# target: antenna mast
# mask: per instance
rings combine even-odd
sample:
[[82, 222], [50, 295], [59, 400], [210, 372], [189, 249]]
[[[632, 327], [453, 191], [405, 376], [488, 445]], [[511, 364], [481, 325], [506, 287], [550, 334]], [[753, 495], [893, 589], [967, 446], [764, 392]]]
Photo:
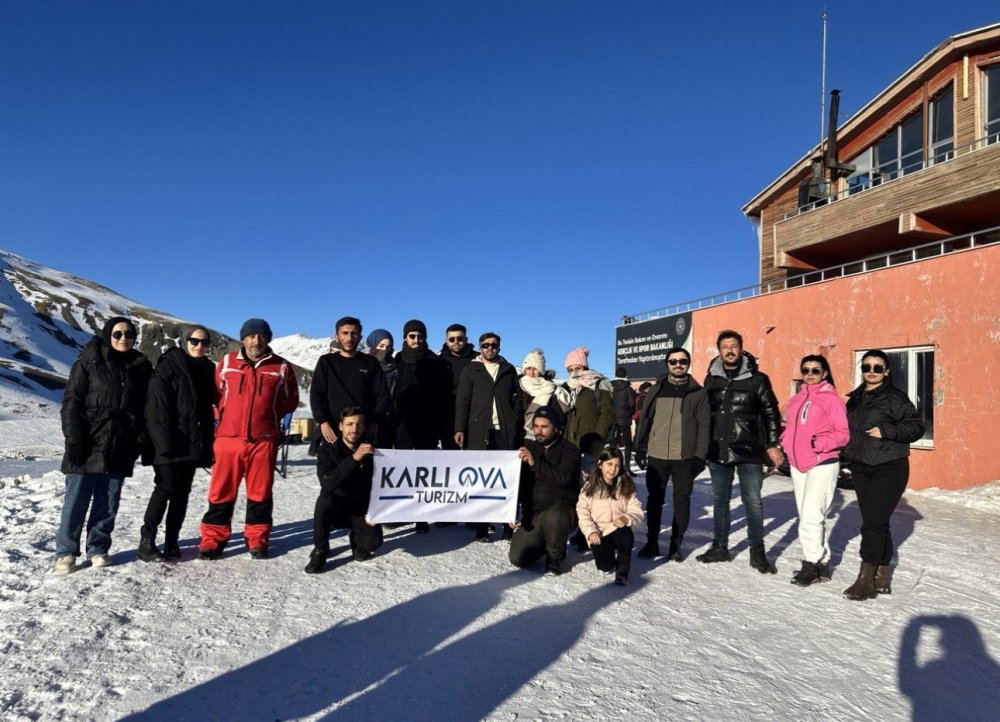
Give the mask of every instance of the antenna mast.
[[819, 142], [821, 154], [823, 149], [823, 143], [826, 136], [825, 127], [825, 99], [826, 93], [825, 89], [826, 69], [827, 31], [827, 23], [828, 13], [825, 5], [822, 17], [822, 52], [821, 75], [821, 101], [820, 124], [820, 138]]

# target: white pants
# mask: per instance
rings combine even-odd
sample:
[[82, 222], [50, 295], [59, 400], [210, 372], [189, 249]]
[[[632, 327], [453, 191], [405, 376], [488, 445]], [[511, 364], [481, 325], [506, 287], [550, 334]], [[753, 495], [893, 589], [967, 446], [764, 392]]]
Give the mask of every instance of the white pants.
[[826, 518], [833, 499], [840, 466], [838, 462], [816, 466], [805, 473], [791, 467], [794, 494], [799, 518], [799, 540], [801, 544], [804, 560], [812, 563], [827, 562], [830, 555], [826, 525]]

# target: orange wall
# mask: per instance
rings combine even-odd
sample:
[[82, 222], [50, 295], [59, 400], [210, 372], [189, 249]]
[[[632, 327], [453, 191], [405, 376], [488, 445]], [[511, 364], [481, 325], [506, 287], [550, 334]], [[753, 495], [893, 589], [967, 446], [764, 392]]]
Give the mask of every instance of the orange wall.
[[1000, 479], [1000, 245], [994, 245], [900, 266], [807, 286], [695, 311], [692, 317], [694, 376], [703, 378], [710, 360], [716, 355], [715, 340], [720, 329], [733, 328], [744, 336], [744, 348], [759, 358], [761, 370], [769, 375], [783, 409], [791, 393], [791, 380], [797, 377], [801, 356], [819, 352], [827, 357], [842, 395], [853, 388], [855, 350], [931, 345], [935, 348], [934, 449], [912, 449], [910, 488], [961, 488]]

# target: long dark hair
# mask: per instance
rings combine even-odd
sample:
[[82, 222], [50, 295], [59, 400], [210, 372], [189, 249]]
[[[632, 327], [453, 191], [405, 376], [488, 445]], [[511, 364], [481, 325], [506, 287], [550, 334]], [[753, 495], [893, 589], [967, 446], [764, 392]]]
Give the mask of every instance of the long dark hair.
[[[595, 460], [594, 466], [588, 473], [581, 493], [585, 496], [602, 498], [606, 497], [626, 499], [636, 494], [636, 488], [629, 472], [626, 468], [621, 450], [616, 446], [610, 445], [604, 447]], [[600, 467], [602, 463], [616, 458], [620, 465], [620, 471], [613, 484], [609, 485], [604, 481]]]
[[835, 387], [835, 384], [831, 369], [828, 360], [823, 356], [814, 354], [803, 357], [800, 362], [800, 367], [807, 362], [817, 362], [826, 373], [826, 382]]

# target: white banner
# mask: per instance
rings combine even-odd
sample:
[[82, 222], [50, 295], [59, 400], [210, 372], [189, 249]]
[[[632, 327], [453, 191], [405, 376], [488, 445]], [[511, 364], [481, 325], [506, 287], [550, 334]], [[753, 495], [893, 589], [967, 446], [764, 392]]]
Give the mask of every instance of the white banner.
[[509, 522], [515, 520], [521, 463], [516, 451], [429, 451], [378, 449], [374, 456], [374, 472], [368, 515], [369, 520], [375, 523], [427, 521], [474, 522]]

